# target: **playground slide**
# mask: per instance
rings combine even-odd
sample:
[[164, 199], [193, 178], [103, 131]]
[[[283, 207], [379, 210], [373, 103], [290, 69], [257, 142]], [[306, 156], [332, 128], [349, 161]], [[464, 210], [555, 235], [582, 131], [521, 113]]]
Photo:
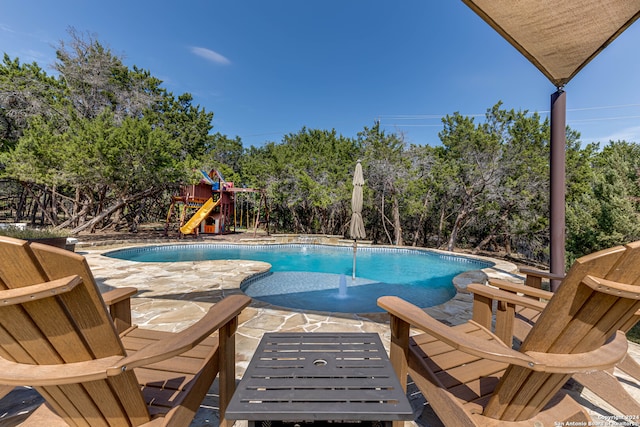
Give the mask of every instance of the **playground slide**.
[[179, 229], [182, 234], [191, 234], [196, 227], [205, 219], [214, 208], [220, 204], [222, 198], [220, 198], [214, 203], [213, 198], [209, 198], [197, 212]]

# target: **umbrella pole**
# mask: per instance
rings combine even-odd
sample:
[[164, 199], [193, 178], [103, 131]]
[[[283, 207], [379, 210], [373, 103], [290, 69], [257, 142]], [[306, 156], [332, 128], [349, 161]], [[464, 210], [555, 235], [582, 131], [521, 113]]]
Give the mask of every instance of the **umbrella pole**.
[[354, 281], [356, 276], [356, 258], [357, 244], [357, 240], [354, 239], [353, 248], [353, 260], [352, 277], [352, 281]]

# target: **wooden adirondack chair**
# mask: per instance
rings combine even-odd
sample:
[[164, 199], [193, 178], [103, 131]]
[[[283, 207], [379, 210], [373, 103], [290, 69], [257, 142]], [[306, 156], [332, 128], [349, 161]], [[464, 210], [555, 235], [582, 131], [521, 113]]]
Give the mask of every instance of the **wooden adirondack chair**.
[[[469, 287], [469, 291], [474, 293], [474, 310], [473, 319], [486, 327], [490, 327], [490, 315], [486, 309], [491, 305], [491, 301], [499, 301], [495, 306], [495, 320], [494, 331], [505, 343], [509, 344], [513, 338], [521, 342], [528, 334], [553, 294], [549, 291], [543, 290], [541, 284], [544, 279], [562, 279], [557, 275], [535, 269], [523, 268], [519, 271], [525, 274], [525, 279], [523, 284], [496, 279], [489, 280], [489, 286], [475, 284]], [[573, 378], [586, 387], [623, 414], [640, 414], [640, 403], [628, 393], [614, 374], [613, 368], [605, 370], [587, 373], [575, 373]], [[634, 360], [631, 356], [627, 356], [615, 366], [630, 376], [640, 383], [640, 364]], [[627, 333], [640, 319], [640, 311], [634, 314], [627, 323], [621, 326], [620, 331]], [[638, 244], [633, 242], [630, 246]]]
[[0, 385], [33, 385], [46, 401], [26, 422], [30, 425], [57, 425], [65, 423], [72, 426], [186, 426], [191, 422], [201, 402], [216, 376], [220, 374], [220, 423], [225, 426], [224, 411], [235, 387], [235, 332], [238, 314], [249, 304], [250, 298], [238, 295], [231, 296], [214, 305], [202, 319], [180, 333], [145, 330], [130, 326], [128, 290], [117, 290], [108, 296], [112, 307], [107, 307], [98, 289], [84, 257], [64, 250], [0, 236]]
[[[488, 329], [492, 320], [481, 323], [473, 320], [454, 327], [447, 327], [432, 318], [419, 308], [396, 297], [384, 296], [377, 303], [391, 314], [391, 360], [401, 381], [406, 381], [408, 372], [442, 421], [447, 425], [464, 426], [486, 425], [491, 426], [528, 425], [553, 425], [568, 421], [590, 421], [587, 412], [560, 389], [574, 373], [599, 371], [613, 366], [626, 356], [627, 340], [619, 328], [631, 320], [640, 306], [640, 244], [636, 243], [588, 255], [576, 261], [558, 289], [545, 307], [518, 350], [513, 349]], [[425, 332], [409, 338], [411, 326]], [[491, 307], [486, 307], [479, 313], [491, 313]], [[474, 310], [480, 306], [480, 300]]]

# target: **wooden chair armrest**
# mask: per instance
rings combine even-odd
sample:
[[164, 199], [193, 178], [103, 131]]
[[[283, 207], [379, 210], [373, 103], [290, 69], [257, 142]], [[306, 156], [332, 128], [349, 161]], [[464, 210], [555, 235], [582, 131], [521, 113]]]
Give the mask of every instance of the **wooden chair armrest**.
[[456, 349], [475, 356], [494, 361], [503, 362], [525, 367], [535, 371], [561, 373], [591, 372], [610, 368], [622, 360], [627, 354], [628, 344], [625, 334], [619, 331], [604, 345], [590, 352], [571, 354], [556, 354], [530, 351], [525, 353], [521, 353], [508, 347], [497, 338], [491, 341], [480, 339], [458, 331], [443, 324], [433, 318], [416, 306], [394, 296], [385, 296], [378, 299], [378, 305], [400, 320], [427, 333]]
[[536, 269], [528, 268], [520, 268], [519, 271], [527, 276], [525, 276], [524, 284], [529, 287], [541, 289], [542, 285], [542, 279], [555, 280], [562, 280], [565, 276], [561, 274], [556, 274]]
[[183, 353], [193, 348], [204, 339], [236, 318], [244, 308], [250, 304], [251, 298], [245, 295], [230, 295], [210, 308], [206, 315], [197, 322], [181, 332], [166, 340], [156, 342], [141, 349], [132, 355], [122, 359], [107, 370], [107, 375], [116, 375], [123, 371], [150, 364], [170, 358]]
[[251, 298], [241, 295], [233, 295], [214, 305], [200, 321], [168, 340], [157, 342], [145, 347], [130, 357], [113, 356], [86, 361], [48, 365], [38, 365], [14, 362], [0, 357], [0, 384], [18, 386], [22, 385], [41, 386], [69, 384], [104, 379], [110, 376], [117, 375], [126, 370], [160, 361], [188, 351], [212, 333], [231, 321], [251, 302]]
[[101, 295], [107, 306], [111, 306], [118, 303], [130, 298], [138, 292], [137, 288], [133, 287], [124, 287], [122, 288], [118, 288], [102, 293]]
[[103, 299], [108, 307], [117, 332], [121, 333], [132, 326], [131, 311], [131, 305], [130, 301], [131, 297], [137, 293], [137, 289], [133, 287], [126, 287], [122, 288], [117, 288], [106, 292], [102, 294]]
[[377, 301], [379, 306], [400, 320], [427, 333], [456, 349], [475, 356], [495, 361], [530, 367], [535, 364], [535, 360], [529, 356], [514, 350], [507, 346], [497, 337], [480, 325], [486, 332], [494, 336], [495, 340], [486, 340], [469, 335], [447, 326], [433, 318], [418, 307], [400, 298], [393, 296], [382, 296]]
[[533, 276], [552, 280], [562, 280], [565, 276], [562, 274], [557, 274], [542, 270], [531, 268], [523, 267], [518, 269], [520, 272], [528, 276]]
[[554, 294], [551, 292], [525, 285], [511, 282], [499, 279], [490, 279], [488, 282], [490, 286], [491, 286], [508, 291], [522, 294], [529, 297], [534, 298], [549, 300]]
[[546, 303], [527, 297], [515, 294], [501, 289], [493, 288], [489, 286], [477, 284], [469, 284], [466, 289], [475, 295], [480, 295], [488, 298], [492, 300], [500, 301], [540, 311], [544, 310]]
[[537, 363], [533, 370], [554, 373], [585, 373], [608, 369], [614, 366], [622, 360], [627, 355], [628, 347], [628, 342], [623, 331], [618, 331], [604, 345], [590, 352], [569, 354], [559, 354], [528, 351], [525, 353], [535, 359]]
[[34, 301], [70, 291], [83, 281], [77, 274], [63, 278], [38, 284], [16, 288], [0, 290], [0, 304], [5, 305], [11, 305]]
[[107, 378], [107, 370], [124, 357], [121, 356], [111, 356], [109, 357], [80, 362], [66, 363], [50, 365], [38, 365], [14, 362], [0, 357], [0, 384], [16, 386], [22, 386], [26, 385], [35, 386], [44, 386], [69, 384], [87, 381], [99, 380]]

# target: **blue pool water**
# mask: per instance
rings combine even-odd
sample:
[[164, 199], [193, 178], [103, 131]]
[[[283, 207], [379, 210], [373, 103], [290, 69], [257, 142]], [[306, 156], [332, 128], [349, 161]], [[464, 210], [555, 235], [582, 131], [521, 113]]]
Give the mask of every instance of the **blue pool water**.
[[244, 283], [241, 289], [251, 297], [276, 305], [296, 309], [355, 313], [383, 311], [375, 304], [378, 297], [384, 295], [396, 295], [408, 300], [421, 307], [427, 307], [440, 304], [452, 298], [456, 292], [451, 279], [465, 271], [490, 267], [491, 263], [464, 257], [410, 249], [359, 247], [357, 252], [356, 279], [352, 281], [353, 249], [349, 247], [314, 245], [237, 245], [195, 244], [186, 245], [155, 246], [118, 250], [107, 253], [108, 257], [144, 262], [164, 262], [239, 259], [263, 261], [272, 264], [271, 272]]

